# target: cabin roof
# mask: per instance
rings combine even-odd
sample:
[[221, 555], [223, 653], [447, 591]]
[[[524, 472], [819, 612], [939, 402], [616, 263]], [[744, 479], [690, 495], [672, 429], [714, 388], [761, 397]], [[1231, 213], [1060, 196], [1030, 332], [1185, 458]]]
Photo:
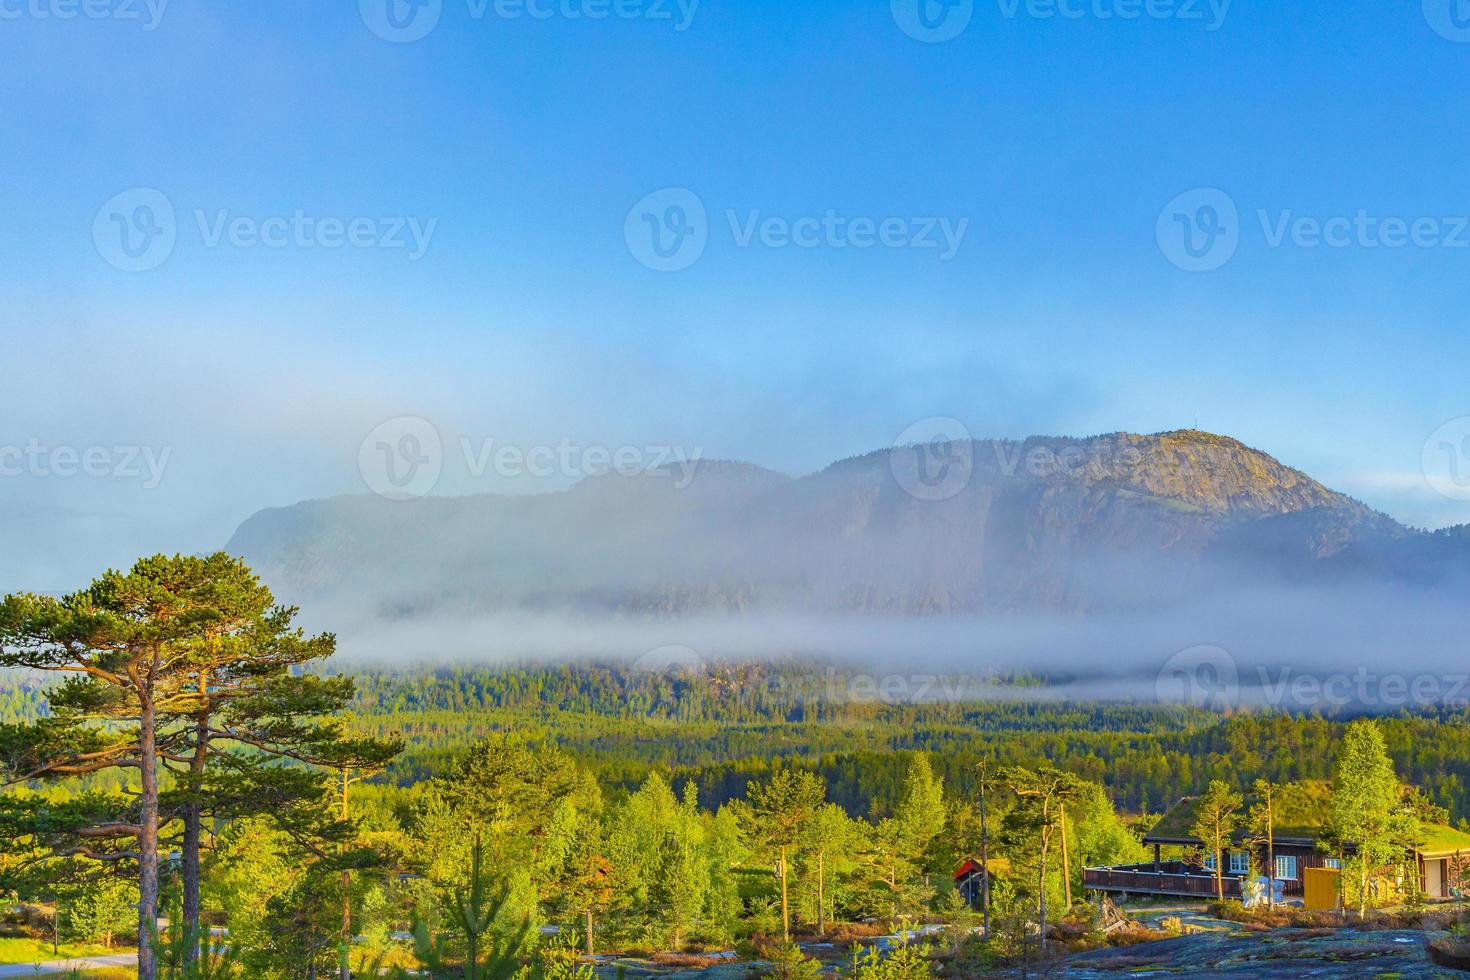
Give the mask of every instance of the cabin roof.
[[1443, 857], [1462, 853], [1470, 856], [1470, 834], [1449, 826], [1434, 824], [1424, 824], [1421, 829], [1425, 839], [1419, 852], [1426, 857]]
[[[1307, 781], [1280, 786], [1275, 802], [1274, 835], [1278, 841], [1299, 841], [1311, 843], [1320, 837], [1328, 821], [1328, 809], [1330, 801], [1330, 787], [1322, 781]], [[1182, 844], [1197, 845], [1201, 842], [1191, 834], [1199, 801], [1199, 797], [1184, 797], [1173, 805], [1143, 838], [1145, 844]], [[1247, 796], [1243, 810], [1247, 810], [1258, 801], [1252, 796]], [[1244, 828], [1238, 828], [1236, 838], [1244, 836]]]
[[[969, 875], [978, 872], [984, 865], [976, 858], [970, 858], [963, 862], [953, 873], [954, 880], [959, 881]], [[1004, 857], [990, 857], [989, 864], [992, 875], [998, 878], [1006, 876], [1010, 869], [1010, 861]]]
[[[1282, 785], [1276, 801], [1275, 838], [1278, 843], [1297, 843], [1312, 845], [1323, 836], [1328, 823], [1330, 786], [1321, 780]], [[1184, 797], [1172, 806], [1143, 838], [1144, 844], [1168, 844], [1198, 846], [1201, 842], [1189, 832], [1196, 819], [1198, 797]], [[1420, 825], [1424, 841], [1418, 851], [1425, 857], [1442, 857], [1463, 853], [1470, 856], [1470, 834], [1447, 825], [1425, 823]], [[1233, 836], [1237, 842], [1245, 837], [1245, 828], [1239, 827]], [[1258, 801], [1247, 795], [1243, 811]]]

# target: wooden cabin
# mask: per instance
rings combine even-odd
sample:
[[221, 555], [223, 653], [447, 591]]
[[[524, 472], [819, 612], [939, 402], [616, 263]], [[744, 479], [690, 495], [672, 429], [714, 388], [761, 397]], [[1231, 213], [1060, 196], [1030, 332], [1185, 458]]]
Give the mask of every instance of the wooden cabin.
[[[1294, 784], [1283, 788], [1274, 835], [1274, 868], [1268, 869], [1266, 843], [1247, 841], [1244, 829], [1236, 830], [1234, 845], [1226, 852], [1223, 882], [1226, 898], [1242, 898], [1242, 884], [1252, 872], [1280, 881], [1280, 892], [1287, 902], [1303, 899], [1308, 869], [1336, 870], [1341, 868], [1341, 859], [1318, 845], [1323, 842], [1328, 797], [1322, 784]], [[1084, 887], [1106, 892], [1159, 896], [1214, 898], [1217, 889], [1212, 857], [1199, 858], [1202, 842], [1189, 832], [1195, 822], [1197, 798], [1190, 797], [1177, 802], [1142, 839], [1153, 851], [1153, 860], [1142, 864], [1084, 869]], [[1470, 863], [1470, 835], [1444, 825], [1424, 825], [1421, 845], [1414, 853], [1423, 892], [1431, 901], [1453, 898], [1461, 864]], [[1355, 848], [1350, 841], [1341, 850], [1350, 856]], [[1165, 848], [1172, 857], [1164, 860]]]
[[[977, 858], [971, 858], [963, 862], [953, 873], [954, 884], [960, 895], [972, 909], [980, 909], [982, 902], [984, 882], [987, 872], [986, 866]], [[989, 864], [988, 874], [992, 882], [996, 879], [1006, 877], [1009, 872], [1009, 861], [1003, 857], [991, 857]]]

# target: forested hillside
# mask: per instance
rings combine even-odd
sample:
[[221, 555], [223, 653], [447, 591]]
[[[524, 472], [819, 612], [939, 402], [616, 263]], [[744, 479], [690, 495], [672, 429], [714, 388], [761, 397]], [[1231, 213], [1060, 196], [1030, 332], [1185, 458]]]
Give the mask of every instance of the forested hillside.
[[[1261, 711], [1227, 717], [1182, 705], [1058, 701], [1036, 677], [994, 677], [995, 698], [957, 703], [890, 703], [836, 699], [853, 685], [851, 672], [811, 665], [743, 664], [690, 672], [651, 672], [610, 665], [466, 669], [358, 675], [357, 726], [376, 735], [401, 734], [408, 746], [386, 778], [403, 786], [432, 772], [456, 751], [495, 731], [528, 731], [569, 751], [611, 788], [631, 788], [657, 768], [698, 786], [701, 799], [715, 805], [742, 795], [747, 781], [796, 758], [825, 776], [833, 799], [853, 814], [886, 813], [900, 794], [905, 763], [895, 752], [926, 751], [948, 786], [967, 791], [975, 761], [985, 757], [1024, 767], [1050, 763], [1105, 785], [1121, 810], [1152, 813], [1220, 778], [1243, 786], [1259, 776], [1279, 781], [1326, 778], [1346, 718]], [[1457, 818], [1470, 817], [1470, 710], [1446, 709], [1438, 712], [1386, 716], [1381, 725], [1398, 770]]]

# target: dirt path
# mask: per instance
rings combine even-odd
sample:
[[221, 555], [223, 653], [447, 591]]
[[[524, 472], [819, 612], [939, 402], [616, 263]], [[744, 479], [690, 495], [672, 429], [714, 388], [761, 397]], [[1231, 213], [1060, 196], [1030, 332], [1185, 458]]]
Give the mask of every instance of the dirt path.
[[0, 978], [24, 977], [65, 972], [71, 970], [100, 969], [110, 967], [126, 967], [135, 965], [137, 961], [137, 954], [115, 954], [43, 961], [21, 964], [0, 964]]

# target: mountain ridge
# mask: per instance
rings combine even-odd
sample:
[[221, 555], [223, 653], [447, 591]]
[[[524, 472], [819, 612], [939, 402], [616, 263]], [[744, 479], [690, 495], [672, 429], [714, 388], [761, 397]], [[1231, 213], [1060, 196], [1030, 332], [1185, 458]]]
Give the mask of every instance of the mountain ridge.
[[242, 523], [226, 548], [247, 558], [277, 590], [294, 600], [356, 600], [372, 615], [392, 619], [435, 610], [556, 612], [663, 617], [762, 610], [806, 610], [918, 615], [1035, 610], [1077, 612], [1155, 606], [1243, 581], [1339, 581], [1366, 576], [1438, 586], [1470, 568], [1470, 536], [1413, 530], [1234, 438], [1191, 429], [1142, 435], [1049, 436], [908, 446], [859, 454], [796, 478], [738, 460], [698, 460], [687, 486], [678, 487], [671, 471], [590, 476], [564, 491], [532, 495], [480, 494], [392, 502], [367, 495], [345, 495], [260, 511]]

